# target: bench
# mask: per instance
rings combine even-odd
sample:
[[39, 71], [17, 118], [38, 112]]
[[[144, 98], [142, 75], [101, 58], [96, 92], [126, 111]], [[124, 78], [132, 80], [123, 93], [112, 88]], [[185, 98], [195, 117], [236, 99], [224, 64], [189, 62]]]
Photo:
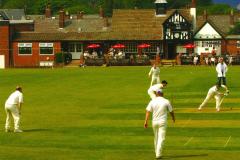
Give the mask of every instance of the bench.
[[42, 67], [52, 67], [52, 69], [54, 65], [54, 61], [40, 61], [39, 66]]
[[167, 66], [165, 65], [169, 66], [173, 66], [176, 65], [176, 60], [163, 60], [165, 59], [161, 60], [161, 62], [160, 62], [162, 66]]

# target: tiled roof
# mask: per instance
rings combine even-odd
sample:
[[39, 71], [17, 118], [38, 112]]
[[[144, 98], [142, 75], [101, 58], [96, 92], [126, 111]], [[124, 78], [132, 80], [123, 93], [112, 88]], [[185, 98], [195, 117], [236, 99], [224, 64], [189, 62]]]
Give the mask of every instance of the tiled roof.
[[[112, 24], [112, 31], [115, 32], [120, 33], [117, 38], [120, 39], [127, 39], [132, 40], [130, 39], [139, 40], [159, 40], [163, 39], [162, 36], [162, 30], [163, 26], [162, 25], [164, 22], [175, 10], [168, 10], [165, 17], [159, 17], [155, 16], [155, 10], [151, 9], [145, 9], [137, 10], [139, 9], [131, 10], [125, 10], [119, 9], [113, 11]], [[189, 10], [178, 10], [185, 18], [189, 20], [190, 19], [190, 15]]]
[[230, 39], [235, 39], [240, 40], [240, 35], [229, 35], [225, 38]]
[[[230, 22], [230, 15], [208, 15], [208, 20], [211, 24], [212, 26], [213, 24], [214, 28], [216, 28], [218, 32], [219, 32], [223, 35], [226, 36], [230, 30], [231, 27]], [[197, 19], [197, 26], [198, 28], [202, 27], [202, 25], [206, 22], [203, 17], [204, 16], [198, 16]], [[235, 15], [234, 20], [235, 22], [239, 21], [239, 15], [237, 15], [239, 14]]]
[[[83, 19], [77, 19], [76, 16], [73, 16], [73, 18], [68, 20], [66, 18], [65, 23], [64, 31], [67, 32], [101, 32], [106, 31], [104, 27], [104, 23], [105, 19], [101, 18], [97, 15], [93, 15], [89, 16], [84, 16]], [[59, 30], [59, 18], [58, 16], [51, 19], [48, 19], [43, 16], [29, 16], [29, 18], [33, 19], [35, 22], [35, 32], [42, 33], [54, 33], [61, 32], [64, 30]], [[109, 23], [111, 22], [111, 19], [108, 19]]]
[[8, 18], [10, 20], [20, 20], [25, 19], [25, 16], [24, 9], [0, 9], [0, 11], [4, 13]]

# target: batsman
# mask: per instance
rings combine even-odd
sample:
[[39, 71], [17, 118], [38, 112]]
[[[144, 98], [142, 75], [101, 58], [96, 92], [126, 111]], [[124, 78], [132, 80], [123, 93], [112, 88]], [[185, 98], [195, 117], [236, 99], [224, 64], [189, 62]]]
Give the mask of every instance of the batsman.
[[217, 84], [215, 85], [209, 89], [208, 93], [205, 99], [199, 107], [198, 110], [202, 110], [202, 107], [206, 105], [209, 100], [214, 97], [216, 101], [216, 109], [218, 113], [220, 110], [221, 103], [223, 102], [224, 97], [228, 95], [229, 93], [229, 92], [228, 88], [224, 85], [221, 85]]

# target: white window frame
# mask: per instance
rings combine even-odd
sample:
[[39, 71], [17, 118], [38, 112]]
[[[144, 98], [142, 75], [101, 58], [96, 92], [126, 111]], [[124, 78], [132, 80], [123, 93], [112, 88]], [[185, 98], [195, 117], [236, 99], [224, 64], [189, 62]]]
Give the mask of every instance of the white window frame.
[[[54, 43], [39, 43], [39, 55], [54, 55]], [[41, 48], [52, 48], [52, 53], [50, 54], [42, 54], [41, 52]]]
[[[18, 43], [18, 55], [21, 56], [32, 56], [32, 43]], [[20, 50], [19, 51], [20, 47], [29, 48], [31, 48], [31, 54], [22, 54], [19, 52]]]

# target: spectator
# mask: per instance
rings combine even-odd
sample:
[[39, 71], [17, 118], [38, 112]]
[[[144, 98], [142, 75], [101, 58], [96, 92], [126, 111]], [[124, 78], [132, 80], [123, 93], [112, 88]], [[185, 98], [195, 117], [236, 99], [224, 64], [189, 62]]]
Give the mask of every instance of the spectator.
[[97, 52], [94, 50], [92, 53], [92, 58], [95, 59], [98, 57]]
[[207, 57], [205, 57], [205, 64], [208, 65], [209, 65], [209, 58]]
[[230, 56], [228, 58], [228, 64], [231, 65], [232, 65], [233, 58], [234, 57]]
[[211, 65], [214, 65], [215, 67], [215, 57], [213, 55], [210, 59], [211, 61]]
[[198, 64], [198, 56], [196, 54], [193, 59], [193, 64], [196, 65]]

